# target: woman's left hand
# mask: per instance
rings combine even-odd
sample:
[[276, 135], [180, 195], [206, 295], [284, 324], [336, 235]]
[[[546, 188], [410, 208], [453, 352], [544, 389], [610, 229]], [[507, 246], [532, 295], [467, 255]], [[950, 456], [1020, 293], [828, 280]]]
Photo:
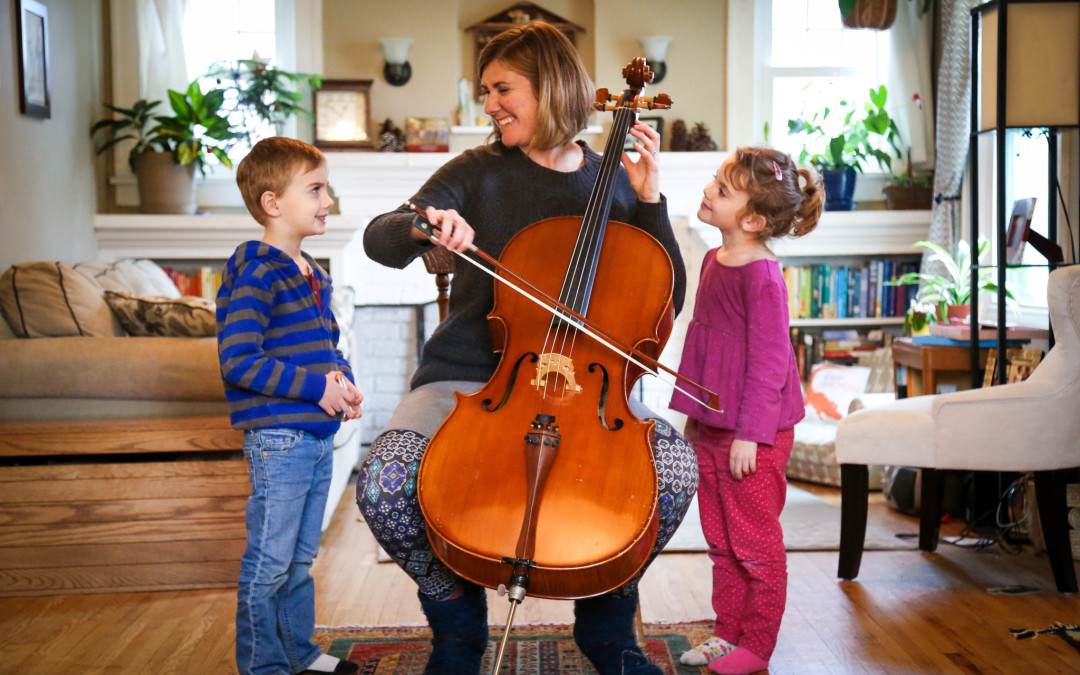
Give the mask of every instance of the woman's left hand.
[[641, 155], [635, 163], [625, 151], [620, 159], [627, 172], [630, 182], [640, 201], [652, 203], [660, 202], [659, 179], [659, 168], [656, 156], [659, 152], [661, 140], [658, 131], [638, 120], [628, 133], [636, 139], [632, 147]]

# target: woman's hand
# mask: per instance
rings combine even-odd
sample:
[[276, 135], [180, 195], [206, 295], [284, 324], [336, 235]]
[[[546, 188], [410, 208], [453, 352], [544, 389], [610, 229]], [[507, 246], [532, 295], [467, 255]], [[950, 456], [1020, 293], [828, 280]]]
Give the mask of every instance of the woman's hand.
[[756, 471], [756, 462], [757, 442], [741, 440], [733, 440], [730, 452], [730, 469], [732, 476], [736, 481], [740, 481], [745, 477]]
[[624, 152], [621, 157], [622, 163], [627, 172], [631, 185], [637, 194], [639, 200], [643, 202], [656, 203], [660, 201], [659, 180], [659, 169], [656, 157], [660, 149], [661, 142], [659, 132], [638, 120], [628, 133], [636, 139], [632, 147], [641, 155], [636, 163], [631, 160], [628, 153]]
[[[428, 221], [439, 229], [436, 235], [437, 243], [452, 251], [463, 252], [470, 249], [474, 238], [474, 229], [454, 210], [439, 210], [429, 206], [426, 210], [426, 216]], [[413, 237], [419, 240], [431, 241], [424, 233], [413, 227]]]

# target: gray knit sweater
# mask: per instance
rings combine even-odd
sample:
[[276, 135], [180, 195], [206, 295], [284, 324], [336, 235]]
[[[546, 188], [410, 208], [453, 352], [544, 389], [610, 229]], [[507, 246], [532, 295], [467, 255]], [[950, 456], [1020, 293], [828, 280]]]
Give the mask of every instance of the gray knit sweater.
[[[450, 160], [432, 176], [411, 201], [423, 208], [456, 209], [475, 230], [474, 245], [496, 258], [513, 235], [534, 222], [555, 216], [582, 216], [600, 166], [601, 156], [583, 144], [586, 164], [576, 172], [566, 173], [550, 170], [530, 160], [517, 148], [507, 148], [496, 142], [497, 156], [477, 147]], [[498, 366], [486, 316], [494, 306], [493, 279], [471, 265], [456, 261], [448, 313], [425, 346], [420, 363], [411, 383], [413, 388], [431, 382], [453, 380], [486, 382]], [[624, 169], [618, 169], [609, 219], [635, 225], [654, 237], [667, 250], [675, 270], [673, 297], [676, 314], [681, 310], [686, 287], [685, 268], [668, 217], [666, 199], [657, 204], [640, 202], [630, 185]], [[404, 208], [374, 218], [364, 233], [365, 252], [372, 260], [391, 267], [402, 268], [431, 248], [430, 244], [411, 239], [413, 213]]]

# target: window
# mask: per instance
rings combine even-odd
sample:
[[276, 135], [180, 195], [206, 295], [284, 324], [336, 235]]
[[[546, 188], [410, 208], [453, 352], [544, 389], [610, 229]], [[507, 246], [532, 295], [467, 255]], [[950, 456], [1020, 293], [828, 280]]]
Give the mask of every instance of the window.
[[[1009, 173], [1006, 178], [1007, 186], [1011, 193], [1006, 202], [1010, 211], [1013, 200], [1028, 197], [1036, 197], [1036, 203], [1031, 225], [1033, 230], [1045, 236], [1048, 232], [1048, 210], [1057, 207], [1056, 203], [1048, 203], [1048, 152], [1047, 131], [1043, 129], [1033, 129], [1028, 132], [1008, 132], [1006, 152], [1011, 159], [1007, 164]], [[1023, 267], [1008, 269], [1007, 274], [1007, 286], [1024, 309], [1047, 306], [1047, 287], [1049, 271], [1048, 267]], [[1031, 246], [1024, 246], [1021, 263], [1025, 265], [1042, 265], [1046, 263], [1046, 258]]]
[[[803, 136], [787, 136], [787, 121], [813, 111], [820, 111], [828, 107], [835, 109], [840, 101], [848, 101], [860, 108], [868, 101], [867, 90], [884, 82], [889, 65], [890, 31], [853, 30], [843, 28], [837, 0], [758, 0], [759, 4], [768, 5], [768, 12], [760, 11], [759, 16], [767, 17], [767, 23], [757, 31], [760, 47], [754, 51], [763, 56], [761, 97], [763, 117], [759, 124], [769, 123], [769, 144], [797, 157], [803, 146]], [[811, 152], [822, 152], [826, 141], [819, 140], [820, 147], [808, 146]], [[829, 132], [828, 121], [839, 122], [839, 116], [832, 115], [823, 127]], [[889, 109], [895, 108], [897, 103], [890, 94]]]
[[[206, 73], [215, 62], [258, 58], [273, 64], [277, 51], [275, 0], [188, 0], [183, 27], [183, 39], [188, 79], [192, 80]], [[230, 149], [229, 155], [235, 165], [251, 148], [244, 141]], [[260, 120], [256, 137], [267, 137], [275, 134], [272, 124]], [[240, 111], [234, 111], [229, 117], [230, 123], [237, 125], [244, 123], [251, 124]], [[226, 99], [225, 108], [235, 107], [235, 92], [230, 92]], [[207, 78], [202, 84], [204, 92], [214, 87], [215, 82]]]

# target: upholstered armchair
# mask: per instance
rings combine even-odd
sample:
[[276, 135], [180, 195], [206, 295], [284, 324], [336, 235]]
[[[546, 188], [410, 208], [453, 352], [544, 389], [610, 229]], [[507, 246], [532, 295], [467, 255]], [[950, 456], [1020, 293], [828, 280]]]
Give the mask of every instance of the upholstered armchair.
[[857, 576], [861, 561], [867, 517], [867, 466], [882, 464], [922, 468], [919, 548], [923, 551], [935, 551], [938, 540], [942, 507], [942, 470], [1033, 472], [1038, 510], [1053, 574], [1059, 591], [1076, 593], [1077, 581], [1071, 551], [1066, 501], [1066, 470], [1080, 467], [1080, 265], [1053, 270], [1049, 280], [1048, 301], [1056, 343], [1027, 381], [953, 393], [906, 398], [849, 415], [837, 426], [836, 455], [841, 466], [842, 514], [838, 577], [850, 580]]

